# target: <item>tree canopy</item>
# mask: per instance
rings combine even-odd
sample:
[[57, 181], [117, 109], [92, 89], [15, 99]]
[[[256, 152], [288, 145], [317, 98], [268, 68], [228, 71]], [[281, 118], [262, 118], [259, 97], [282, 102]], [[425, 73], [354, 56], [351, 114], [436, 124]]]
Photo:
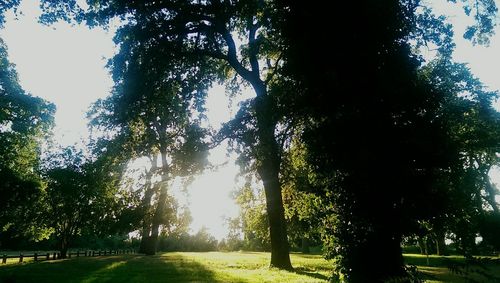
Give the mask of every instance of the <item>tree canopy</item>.
[[43, 182], [41, 178], [39, 169], [40, 161], [41, 143], [48, 134], [53, 122], [54, 105], [44, 100], [30, 95], [23, 90], [19, 83], [18, 76], [14, 65], [9, 62], [7, 48], [4, 42], [0, 39], [0, 181], [0, 193], [1, 197], [0, 204], [3, 208], [0, 213], [0, 229], [5, 231], [10, 229], [22, 234], [26, 232], [36, 238], [38, 234], [31, 228], [30, 211], [32, 206], [36, 205], [43, 190]]
[[[41, 21], [50, 24], [62, 19], [94, 26], [106, 26], [114, 20], [121, 23], [114, 39], [120, 51], [107, 64], [115, 82], [110, 96], [95, 103], [89, 113], [92, 127], [106, 133], [91, 145], [93, 155], [84, 163], [79, 153], [70, 152], [65, 162], [48, 167], [45, 176], [39, 174], [39, 140], [49, 129], [53, 107], [44, 101], [25, 94], [20, 87], [13, 66], [8, 62], [4, 44], [0, 44], [0, 144], [0, 168], [2, 204], [13, 209], [0, 213], [1, 228], [8, 229], [23, 212], [22, 205], [41, 200], [45, 202], [46, 216], [61, 215], [55, 222], [46, 222], [60, 240], [62, 252], [81, 230], [82, 223], [113, 223], [124, 233], [139, 229], [142, 237], [141, 252], [155, 254], [160, 236], [181, 239], [190, 214], [180, 212], [169, 189], [177, 177], [191, 177], [207, 167], [207, 151], [227, 138], [238, 157], [243, 173], [256, 176], [264, 194], [255, 193], [253, 184], [247, 184], [235, 194], [242, 213], [232, 223], [234, 229], [242, 229], [248, 248], [271, 250], [270, 266], [290, 270], [289, 243], [322, 240], [326, 257], [334, 260], [334, 279], [344, 282], [384, 282], [388, 280], [410, 281], [412, 275], [404, 264], [401, 245], [404, 239], [433, 237], [439, 254], [445, 245], [445, 238], [451, 238], [461, 253], [469, 258], [476, 250], [475, 235], [480, 232], [489, 247], [497, 247], [498, 190], [489, 178], [489, 171], [499, 164], [500, 138], [500, 113], [492, 107], [499, 93], [487, 89], [465, 64], [454, 62], [453, 27], [421, 0], [364, 1], [332, 3], [277, 0], [144, 1], [88, 0], [84, 7], [80, 1], [43, 0]], [[241, 103], [235, 117], [215, 133], [207, 124], [204, 105], [210, 87], [222, 83], [233, 96], [249, 87], [255, 96]], [[462, 36], [475, 44], [488, 44], [496, 26], [497, 8], [493, 0], [465, 1], [450, 0], [474, 20]], [[126, 170], [141, 159], [147, 161], [135, 190], [123, 190]], [[194, 238], [212, 247], [216, 244], [202, 229]], [[19, 1], [6, 1], [0, 12], [17, 6]], [[421, 51], [432, 47], [435, 55], [424, 57]], [[378, 254], [380, 259], [374, 263], [371, 256]]]

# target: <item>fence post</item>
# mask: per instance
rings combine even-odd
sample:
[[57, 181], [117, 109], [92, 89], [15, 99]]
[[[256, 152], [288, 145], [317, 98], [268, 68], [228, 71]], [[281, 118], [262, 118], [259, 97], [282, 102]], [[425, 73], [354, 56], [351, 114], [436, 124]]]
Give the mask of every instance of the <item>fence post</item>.
[[35, 251], [34, 256], [34, 261], [37, 261], [38, 259], [38, 255]]
[[67, 253], [68, 258], [71, 258], [71, 253], [69, 250]]
[[84, 255], [87, 256], [87, 250], [85, 250]]
[[76, 254], [78, 258], [80, 255], [80, 251], [78, 249]]
[[24, 254], [20, 253], [19, 260], [20, 263], [24, 262], [23, 261], [23, 255]]
[[56, 260], [56, 254], [54, 251], [52, 259], [55, 260]]
[[92, 253], [92, 257], [96, 256], [95, 255], [95, 250], [93, 250]]
[[6, 264], [7, 259], [7, 255], [5, 253], [2, 258], [2, 264]]
[[50, 253], [47, 253], [46, 256], [46, 260], [50, 260]]

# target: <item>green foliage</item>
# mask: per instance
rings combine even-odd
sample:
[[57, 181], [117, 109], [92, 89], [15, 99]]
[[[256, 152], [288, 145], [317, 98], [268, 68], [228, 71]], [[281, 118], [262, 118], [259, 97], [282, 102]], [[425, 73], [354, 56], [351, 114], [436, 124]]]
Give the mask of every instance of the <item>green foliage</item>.
[[40, 207], [37, 219], [41, 225], [53, 233], [52, 237], [57, 240], [57, 246], [64, 258], [68, 249], [77, 236], [93, 234], [104, 238], [115, 233], [130, 232], [121, 226], [121, 222], [127, 209], [126, 205], [131, 203], [130, 199], [119, 190], [119, 172], [113, 177], [113, 171], [106, 167], [105, 155], [93, 162], [84, 156], [83, 152], [72, 147], [68, 147], [49, 156], [46, 163], [45, 176], [47, 187], [44, 194], [42, 206]]
[[249, 183], [248, 183], [239, 190], [235, 191], [233, 196], [240, 209], [240, 215], [234, 219], [228, 219], [228, 223], [232, 235], [229, 235], [229, 241], [234, 241], [242, 236], [242, 242], [238, 244], [235, 243], [231, 244], [233, 250], [266, 251], [270, 251], [270, 246], [269, 223], [267, 217], [265, 200], [262, 189], [256, 189]]
[[216, 251], [218, 247], [218, 242], [213, 236], [209, 234], [207, 229], [203, 226], [198, 232], [193, 235], [191, 235], [186, 232], [179, 232], [160, 235], [158, 249], [161, 251], [173, 251], [196, 252], [201, 252]]
[[[257, 172], [264, 185], [266, 207], [261, 203], [246, 208], [253, 216], [244, 215], [243, 223], [255, 231], [262, 231], [265, 217], [255, 212], [266, 208], [273, 254], [271, 265], [290, 269], [284, 214], [308, 232], [322, 219], [327, 256], [335, 259], [337, 276], [349, 282], [382, 281], [389, 278], [401, 278], [409, 273], [404, 267], [400, 244], [403, 237], [418, 234], [423, 224], [436, 235], [452, 232], [464, 253], [470, 253], [485, 204], [497, 211], [496, 192], [487, 175], [491, 167], [497, 164], [499, 114], [490, 106], [496, 94], [485, 90], [464, 65], [454, 63], [450, 60], [454, 47], [451, 26], [418, 1], [386, 1], [338, 2], [334, 10], [327, 4], [286, 1], [89, 1], [89, 9], [80, 8], [77, 1], [45, 0], [43, 21], [52, 22], [58, 19], [84, 21], [89, 25], [105, 25], [117, 17], [124, 22], [115, 39], [120, 45], [120, 52], [110, 63], [116, 83], [113, 96], [96, 105], [95, 125], [116, 131], [115, 137], [134, 157], [162, 155], [162, 185], [153, 222], [165, 216], [166, 183], [175, 176], [198, 171], [204, 165], [188, 159], [202, 159], [206, 132], [199, 127], [206, 89], [217, 81], [226, 82], [231, 90], [238, 90], [238, 84], [250, 85], [257, 96], [243, 103], [235, 118], [224, 126], [215, 141], [230, 138], [245, 170]], [[496, 4], [490, 0], [470, 2], [463, 0], [464, 12], [475, 19], [475, 24], [467, 29], [465, 36], [474, 43], [486, 44], [495, 26]], [[437, 59], [427, 64], [417, 50], [425, 45], [437, 48]], [[286, 192], [285, 199], [294, 204], [285, 211], [282, 201], [283, 184]], [[381, 261], [371, 262], [366, 254], [383, 254]], [[242, 198], [248, 200], [254, 198], [243, 191]], [[263, 232], [256, 238], [263, 242], [266, 236]]]
[[[154, 92], [165, 87], [171, 92], [175, 86], [184, 89], [193, 89], [203, 93], [215, 81], [231, 81], [252, 86], [257, 97], [251, 101], [250, 120], [255, 121], [254, 125], [235, 120], [220, 134], [224, 138], [229, 137], [237, 141], [244, 149], [255, 163], [255, 167], [264, 183], [269, 210], [269, 215], [273, 245], [273, 265], [291, 269], [287, 252], [286, 231], [279, 182], [280, 146], [274, 133], [279, 128], [280, 113], [272, 88], [272, 83], [279, 67], [281, 49], [279, 33], [271, 19], [279, 17], [275, 3], [271, 1], [251, 1], [243, 0], [234, 2], [222, 1], [197, 2], [183, 1], [178, 2], [160, 1], [125, 2], [121, 1], [99, 1], [90, 3], [88, 11], [82, 10], [76, 2], [54, 1], [44, 1], [46, 13], [41, 19], [47, 22], [71, 18], [92, 25], [100, 24], [105, 25], [115, 18], [123, 19], [125, 24], [117, 32], [116, 41], [120, 43], [121, 54], [116, 57], [113, 63], [115, 81], [121, 77], [126, 84], [138, 83], [141, 87], [148, 82], [153, 82], [148, 87], [140, 90]], [[136, 80], [129, 80], [122, 76], [124, 70], [134, 73], [138, 64], [134, 64], [135, 60], [150, 67], [140, 71], [147, 78]], [[256, 133], [256, 139], [249, 140], [233, 135], [226, 129], [231, 126], [240, 126], [239, 131], [245, 134]]]
[[0, 40], [0, 181], [0, 205], [2, 209], [0, 213], [0, 232], [4, 232], [9, 229], [18, 234], [25, 234], [30, 237], [36, 238], [43, 237], [43, 233], [38, 233], [31, 215], [33, 208], [38, 206], [44, 185], [39, 173], [40, 155], [40, 145], [51, 129], [53, 121], [54, 106], [46, 101], [29, 95], [20, 87], [15, 66], [8, 61], [7, 48], [2, 40]]

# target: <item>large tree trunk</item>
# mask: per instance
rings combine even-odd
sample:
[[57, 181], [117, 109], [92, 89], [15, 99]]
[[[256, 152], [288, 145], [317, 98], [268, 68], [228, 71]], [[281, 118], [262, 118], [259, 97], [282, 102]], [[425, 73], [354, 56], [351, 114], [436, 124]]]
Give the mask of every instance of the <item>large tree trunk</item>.
[[60, 258], [64, 259], [67, 258], [67, 254], [69, 246], [69, 240], [65, 237], [63, 236], [62, 240], [61, 238], [60, 249]]
[[269, 225], [271, 245], [271, 259], [270, 266], [283, 269], [292, 269], [292, 268], [289, 256], [289, 249], [285, 222], [283, 205], [280, 187], [277, 176], [270, 176], [264, 173], [265, 174], [260, 174], [262, 178], [272, 178], [264, 181], [264, 186], [266, 197], [266, 202]]
[[168, 167], [166, 154], [163, 150], [161, 153], [162, 161], [162, 171], [160, 189], [160, 193], [156, 210], [152, 220], [151, 235], [147, 241], [147, 245], [146, 255], [152, 255], [156, 254], [157, 245], [158, 245], [159, 228], [163, 223], [167, 205], [168, 187], [167, 183], [168, 181]]
[[353, 254], [351, 258], [350, 266], [351, 270], [348, 272], [351, 277], [347, 281], [351, 283], [380, 282], [385, 282], [392, 279], [397, 280], [398, 277], [403, 277], [407, 274], [404, 269], [404, 261], [400, 244], [401, 240], [399, 236], [390, 234], [385, 231], [373, 231], [359, 246], [353, 249]]
[[139, 249], [139, 253], [146, 253], [150, 252], [150, 248], [148, 248], [150, 240], [151, 227], [152, 223], [151, 215], [151, 200], [155, 190], [155, 186], [153, 186], [151, 180], [154, 173], [157, 169], [157, 158], [153, 156], [152, 161], [152, 166], [149, 172], [146, 173], [146, 177], [145, 192], [144, 198], [142, 202], [142, 207], [144, 211], [143, 219], [142, 236], [140, 245]]
[[274, 108], [270, 98], [266, 94], [265, 85], [260, 86], [255, 87], [257, 94], [255, 107], [257, 120], [259, 142], [257, 145], [257, 152], [258, 172], [263, 182], [266, 199], [266, 204], [269, 224], [271, 245], [271, 259], [270, 266], [282, 269], [292, 270], [289, 254], [289, 250], [284, 213], [281, 188], [279, 180], [280, 160], [279, 148], [274, 135], [276, 124], [274, 116]]

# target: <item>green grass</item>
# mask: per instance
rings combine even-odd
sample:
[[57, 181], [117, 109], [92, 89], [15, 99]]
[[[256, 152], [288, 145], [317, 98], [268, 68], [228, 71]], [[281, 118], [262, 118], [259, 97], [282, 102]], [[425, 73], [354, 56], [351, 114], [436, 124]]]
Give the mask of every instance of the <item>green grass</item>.
[[[96, 257], [84, 257], [53, 261], [39, 262], [16, 263], [0, 265], [0, 283], [41, 282], [195, 282], [247, 282], [251, 283], [274, 282], [327, 282], [331, 273], [332, 263], [325, 260], [319, 255], [290, 254], [295, 271], [290, 272], [267, 268], [270, 257], [269, 253], [252, 252], [211, 252], [209, 253], [166, 253], [155, 256], [129, 255], [119, 255]], [[463, 258], [456, 256], [441, 257], [437, 256], [429, 256], [429, 265], [425, 256], [413, 254], [406, 254], [405, 259], [407, 264], [416, 265], [424, 275], [427, 282], [468, 282], [462, 278], [450, 272], [446, 266], [451, 262], [463, 262]], [[489, 269], [495, 276], [500, 276], [500, 266], [490, 265]], [[497, 282], [488, 280], [476, 274], [474, 278], [479, 282]]]
[[310, 255], [292, 254], [291, 258], [295, 268], [295, 272], [289, 272], [268, 268], [269, 253], [251, 253], [247, 252], [235, 253], [209, 252], [211, 253], [166, 253], [155, 256], [126, 255], [86, 258], [75, 258], [64, 260], [30, 263], [0, 265], [0, 282], [84, 282], [88, 283], [93, 282], [257, 282], [326, 282], [330, 273], [331, 265], [320, 256]]
[[[429, 283], [446, 282], [455, 282], [459, 283], [464, 282], [472, 282], [463, 277], [451, 272], [448, 268], [449, 265], [455, 263], [464, 263], [464, 258], [461, 256], [441, 256], [431, 255], [428, 257], [424, 255], [416, 254], [404, 254], [406, 264], [417, 266], [419, 271], [424, 275], [424, 279]], [[497, 278], [500, 278], [500, 266], [497, 264], [487, 264], [482, 268], [473, 267], [469, 271], [468, 276], [476, 282], [482, 282], [486, 283], [491, 282], [499, 282], [498, 279], [494, 279], [483, 276], [479, 272], [485, 272], [489, 275], [492, 275]], [[474, 270], [480, 270], [477, 272]]]

